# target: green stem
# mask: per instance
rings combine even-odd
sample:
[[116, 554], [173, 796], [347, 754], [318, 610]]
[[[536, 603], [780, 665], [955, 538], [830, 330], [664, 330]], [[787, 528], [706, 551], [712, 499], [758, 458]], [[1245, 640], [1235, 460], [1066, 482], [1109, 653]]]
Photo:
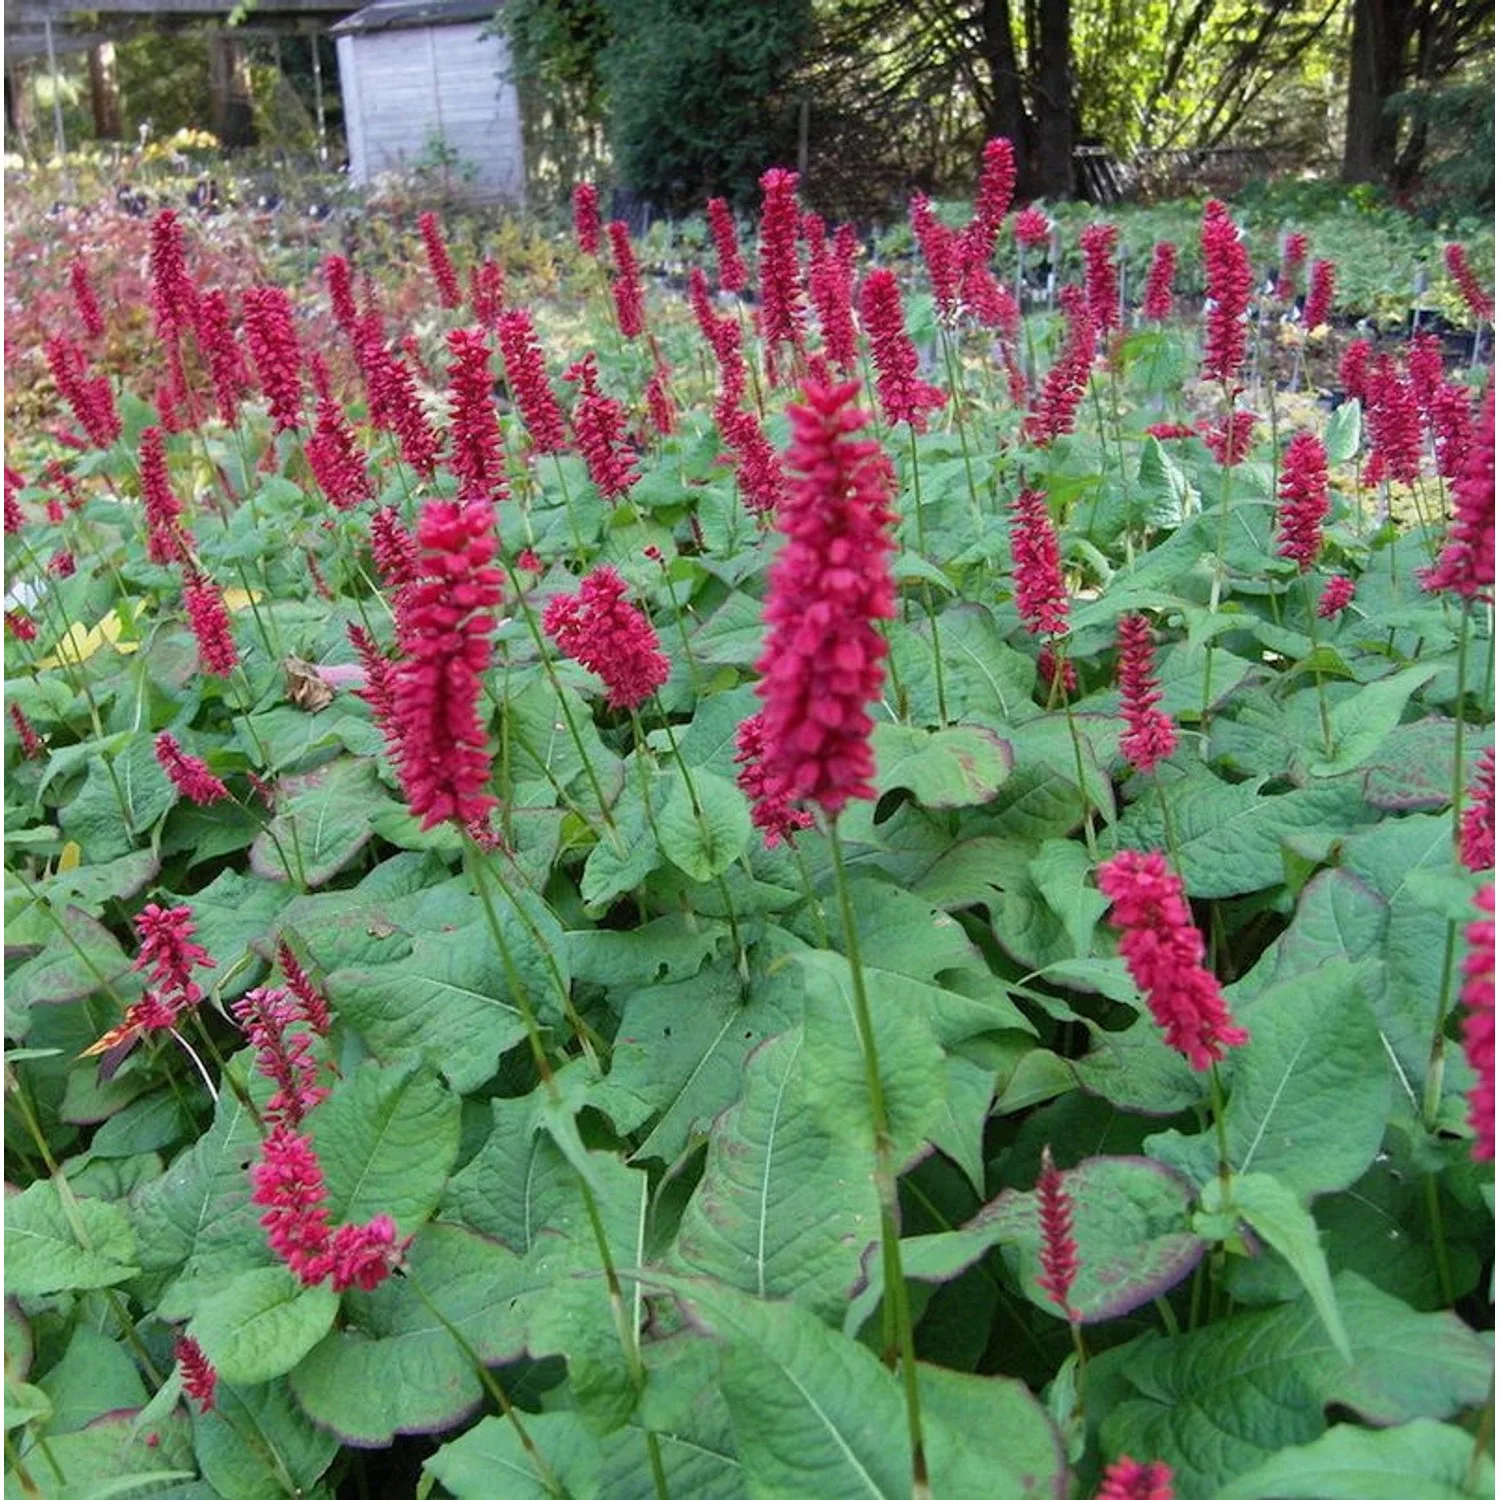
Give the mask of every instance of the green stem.
[[1437, 1176], [1436, 1172], [1427, 1172], [1424, 1179], [1424, 1191], [1433, 1253], [1442, 1298], [1445, 1307], [1451, 1307], [1455, 1300], [1454, 1287], [1442, 1217]]
[[[1230, 507], [1231, 467], [1228, 461], [1232, 455], [1234, 431], [1234, 401], [1232, 391], [1227, 381], [1223, 385], [1225, 413], [1225, 426], [1219, 519], [1210, 607], [1212, 613], [1218, 614], [1225, 575], [1225, 558]], [[1200, 725], [1203, 736], [1203, 751], [1207, 756], [1212, 686], [1212, 666], [1217, 637], [1211, 637], [1206, 644]]]
[[1225, 1121], [1225, 1097], [1217, 1062], [1210, 1064], [1210, 1092], [1218, 1158], [1218, 1172], [1223, 1198], [1222, 1206], [1227, 1211], [1230, 1207], [1230, 1185], [1232, 1173]]
[[836, 818], [830, 818], [826, 826], [849, 963], [858, 1040], [862, 1052], [875, 1149], [875, 1177], [880, 1206], [880, 1230], [885, 1299], [889, 1302], [900, 1352], [912, 1468], [912, 1493], [915, 1500], [929, 1500], [931, 1493], [927, 1475], [918, 1375], [910, 1306], [902, 1264], [899, 1233], [897, 1188], [886, 1104], [857, 933]]
[[[1064, 683], [1061, 693], [1064, 714], [1072, 743], [1081, 804], [1084, 836], [1092, 864], [1098, 864], [1098, 853], [1093, 826], [1093, 805], [1088, 792], [1080, 734]], [[1054, 687], [1063, 682], [1066, 665], [1066, 640], [1060, 642], [1054, 677]]]
[[[1330, 716], [1323, 676], [1320, 668], [1314, 665], [1313, 673], [1318, 701], [1325, 759], [1331, 761], [1334, 756], [1334, 747]], [[1318, 645], [1316, 626], [1316, 608], [1312, 594], [1310, 574], [1302, 570], [1301, 577], [1309, 638], [1312, 648], [1311, 655], [1316, 660]]]
[[[923, 605], [932, 631], [932, 645], [938, 713], [941, 725], [946, 726], [948, 719], [940, 638], [937, 618], [928, 581], [924, 578], [922, 584]], [[925, 534], [924, 510], [921, 490], [915, 427], [907, 423], [911, 464], [918, 551], [924, 562], [928, 562]]]
[[952, 411], [960, 441], [977, 539], [982, 529], [982, 515], [977, 485], [975, 480], [963, 411], [956, 355], [947, 327], [939, 322], [939, 336], [943, 351]]

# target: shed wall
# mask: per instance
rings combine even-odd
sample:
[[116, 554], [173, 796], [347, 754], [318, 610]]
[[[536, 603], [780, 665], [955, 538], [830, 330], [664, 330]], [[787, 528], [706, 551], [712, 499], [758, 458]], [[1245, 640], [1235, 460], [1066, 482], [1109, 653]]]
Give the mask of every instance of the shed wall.
[[338, 36], [337, 46], [352, 178], [363, 184], [385, 171], [411, 169], [424, 158], [433, 139], [440, 136], [461, 160], [453, 179], [456, 188], [464, 188], [463, 166], [476, 169], [466, 189], [477, 201], [521, 201], [524, 189], [524, 163], [519, 101], [514, 85], [503, 80], [509, 69], [508, 51], [501, 37], [482, 37], [480, 22]]

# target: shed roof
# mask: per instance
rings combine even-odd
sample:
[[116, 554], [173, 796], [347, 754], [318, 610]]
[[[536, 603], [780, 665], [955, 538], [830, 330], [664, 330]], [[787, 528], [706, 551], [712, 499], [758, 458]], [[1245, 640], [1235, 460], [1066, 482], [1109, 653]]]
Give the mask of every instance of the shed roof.
[[365, 33], [392, 30], [438, 27], [491, 19], [496, 11], [495, 0], [375, 0], [375, 2], [337, 22], [330, 30], [335, 35]]

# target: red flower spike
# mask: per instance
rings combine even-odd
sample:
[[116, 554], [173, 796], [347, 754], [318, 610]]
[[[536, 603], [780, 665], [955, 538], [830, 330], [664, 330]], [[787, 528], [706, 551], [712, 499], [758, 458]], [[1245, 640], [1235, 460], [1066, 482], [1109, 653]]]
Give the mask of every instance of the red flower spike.
[[537, 453], [554, 454], [563, 452], [568, 444], [562, 411], [548, 379], [544, 357], [530, 314], [522, 308], [501, 312], [498, 324], [498, 337], [510, 393], [520, 412], [533, 448]]
[[17, 496], [17, 491], [25, 486], [24, 477], [6, 465], [4, 481], [4, 533], [7, 535], [19, 533], [25, 527], [27, 519]]
[[1346, 576], [1337, 574], [1330, 577], [1321, 594], [1317, 607], [1318, 618], [1327, 619], [1334, 618], [1351, 603], [1355, 593], [1355, 583]]
[[1374, 363], [1366, 379], [1366, 412], [1371, 453], [1366, 482], [1388, 477], [1413, 485], [1421, 472], [1422, 430], [1415, 391], [1409, 382], [1404, 379], [1389, 356], [1382, 355]]
[[1294, 300], [1296, 293], [1296, 284], [1305, 265], [1309, 242], [1306, 233], [1291, 232], [1286, 235], [1283, 243], [1281, 264], [1275, 288], [1275, 296], [1280, 302], [1289, 303]]
[[159, 427], [148, 427], [141, 434], [139, 460], [144, 512], [147, 529], [147, 556], [153, 563], [168, 564], [182, 560], [187, 555], [180, 529], [181, 505], [171, 486], [165, 450], [164, 434]]
[[458, 500], [501, 501], [507, 494], [501, 438], [494, 402], [488, 340], [481, 332], [455, 328], [446, 335], [451, 358], [448, 370], [449, 394], [451, 413], [451, 455], [448, 464], [458, 482]]
[[[1059, 659], [1051, 644], [1047, 643], [1040, 648], [1037, 662], [1038, 672], [1045, 694], [1050, 698], [1055, 690], [1059, 690], [1066, 698], [1076, 697], [1078, 690], [1078, 678], [1075, 664], [1065, 658]], [[1057, 684], [1060, 671], [1062, 684]]]
[[149, 264], [152, 301], [158, 334], [174, 341], [180, 333], [195, 326], [198, 297], [197, 289], [187, 269], [183, 230], [174, 210], [162, 209], [151, 224]]
[[1146, 435], [1154, 437], [1161, 441], [1176, 441], [1198, 436], [1198, 429], [1190, 425], [1170, 423], [1149, 424], [1144, 430]]
[[331, 310], [337, 324], [349, 336], [353, 336], [358, 319], [353, 287], [353, 273], [351, 265], [345, 256], [330, 253], [323, 262], [324, 279], [328, 290]]
[[1433, 434], [1438, 472], [1446, 479], [1456, 479], [1461, 476], [1466, 465], [1473, 434], [1473, 403], [1468, 387], [1445, 381], [1434, 392], [1429, 413], [1429, 424]]
[[929, 198], [919, 192], [910, 199], [910, 223], [926, 266], [938, 312], [941, 317], [951, 321], [957, 314], [962, 276], [961, 249], [958, 235], [937, 218]]
[[16, 639], [24, 643], [33, 641], [37, 638], [38, 632], [36, 624], [28, 615], [16, 610], [7, 610], [4, 616], [6, 630]]
[[1073, 1233], [1072, 1204], [1048, 1146], [1043, 1146], [1040, 1173], [1037, 1184], [1038, 1219], [1041, 1236], [1040, 1257], [1042, 1273], [1037, 1282], [1070, 1322], [1081, 1322], [1081, 1315], [1070, 1304], [1070, 1293], [1080, 1264], [1077, 1243]]
[[49, 573], [58, 578], [64, 578], [71, 577], [76, 571], [76, 560], [73, 554], [65, 549], [59, 549], [50, 557], [46, 566]]
[[1248, 456], [1252, 444], [1255, 416], [1253, 412], [1237, 408], [1230, 413], [1227, 426], [1221, 421], [1205, 426], [1201, 435], [1217, 462], [1226, 467], [1237, 467]]
[[156, 738], [154, 745], [156, 759], [178, 793], [198, 805], [208, 805], [231, 796], [223, 780], [214, 775], [204, 761], [183, 751], [180, 745], [170, 733], [162, 732]]
[[1326, 324], [1332, 309], [1335, 290], [1334, 263], [1324, 258], [1313, 262], [1309, 277], [1309, 290], [1304, 302], [1302, 316], [1305, 328], [1310, 331]]
[[1434, 567], [1420, 575], [1423, 588], [1430, 592], [1448, 590], [1467, 598], [1491, 596], [1495, 579], [1495, 403], [1493, 379], [1488, 386], [1473, 431], [1463, 473], [1453, 486], [1453, 515], [1447, 544]]
[[262, 390], [268, 398], [270, 415], [276, 432], [295, 430], [301, 423], [301, 350], [294, 327], [292, 303], [281, 287], [255, 286], [247, 289], [241, 298], [246, 338]]
[[1322, 525], [1329, 509], [1327, 458], [1323, 445], [1315, 435], [1306, 431], [1295, 434], [1283, 455], [1280, 490], [1278, 554], [1296, 562], [1303, 573], [1315, 563], [1323, 542]]
[[621, 404], [601, 391], [597, 383], [597, 363], [591, 354], [567, 369], [563, 379], [580, 387], [572, 418], [575, 439], [592, 481], [605, 499], [614, 502], [629, 492], [639, 476], [633, 454], [625, 443], [627, 423], [625, 410]]
[[1043, 210], [1033, 204], [1019, 211], [1014, 222], [1013, 231], [1017, 243], [1023, 250], [1040, 248], [1048, 244], [1051, 236], [1051, 222]]
[[251, 1168], [251, 1202], [266, 1209], [260, 1220], [272, 1250], [307, 1287], [318, 1285], [333, 1271], [326, 1186], [312, 1143], [285, 1123], [275, 1125], [262, 1144], [259, 1160]]
[[1444, 379], [1444, 359], [1442, 342], [1436, 335], [1419, 332], [1413, 336], [1405, 351], [1405, 360], [1409, 381], [1423, 415], [1430, 415], [1435, 396]]
[[76, 311], [83, 326], [86, 337], [97, 340], [105, 333], [105, 322], [88, 271], [86, 263], [81, 255], [75, 255], [70, 264], [69, 270], [70, 284]]
[[318, 483], [332, 505], [340, 511], [348, 510], [374, 498], [374, 487], [369, 475], [364, 454], [340, 404], [328, 393], [318, 399], [316, 428], [304, 445], [304, 451]]
[[304, 1020], [300, 1005], [283, 989], [254, 988], [230, 1004], [230, 1010], [243, 1029], [256, 1053], [257, 1072], [276, 1084], [276, 1089], [261, 1111], [266, 1122], [274, 1127], [297, 1128], [311, 1111], [329, 1092], [317, 1084], [318, 1062], [310, 1055], [311, 1035], [305, 1031], [292, 1032], [291, 1028]]
[[747, 282], [747, 272], [739, 249], [736, 225], [728, 204], [724, 199], [716, 197], [708, 200], [706, 209], [709, 228], [716, 250], [719, 289], [723, 292], [737, 294], [743, 291]]
[[1153, 646], [1149, 625], [1143, 615], [1131, 614], [1121, 617], [1118, 629], [1119, 655], [1117, 673], [1122, 696], [1121, 711], [1127, 727], [1120, 741], [1120, 753], [1137, 770], [1144, 774], [1175, 752], [1177, 741], [1175, 728], [1170, 717], [1155, 706], [1163, 697], [1153, 671]]
[[428, 264], [442, 307], [447, 310], [454, 310], [461, 306], [463, 299], [459, 281], [446, 245], [436, 213], [429, 211], [419, 215], [418, 228], [423, 241]]
[[140, 946], [132, 967], [136, 970], [150, 969], [150, 980], [160, 991], [159, 996], [151, 997], [167, 1016], [167, 1025], [202, 999], [202, 991], [191, 975], [196, 968], [215, 968], [215, 962], [202, 947], [193, 941], [194, 931], [191, 907], [167, 909], [152, 902], [134, 918]]
[[1078, 408], [1086, 392], [1096, 349], [1096, 329], [1088, 308], [1084, 291], [1075, 285], [1062, 289], [1060, 302], [1069, 327], [1064, 348], [1048, 372], [1025, 423], [1025, 435], [1032, 442], [1044, 447], [1058, 436], [1072, 431]]
[[288, 943], [283, 939], [278, 941], [276, 958], [287, 982], [287, 989], [300, 1005], [300, 1018], [306, 1020], [319, 1035], [326, 1035], [331, 1025], [331, 1018], [326, 998], [314, 984], [300, 964]]
[[497, 548], [492, 507], [486, 501], [425, 503], [418, 529], [422, 572], [400, 595], [399, 630], [404, 659], [396, 666], [394, 677], [396, 765], [409, 806], [425, 830], [449, 820], [464, 824], [485, 816], [496, 801], [489, 793], [490, 753], [479, 711], [482, 677], [490, 662], [494, 611], [502, 596], [501, 573], [492, 565]]
[[1364, 401], [1367, 395], [1367, 384], [1372, 347], [1368, 340], [1354, 339], [1347, 346], [1341, 358], [1339, 368], [1339, 381], [1347, 397]]
[[384, 734], [394, 762], [400, 749], [400, 740], [394, 728], [396, 720], [395, 699], [395, 666], [384, 654], [368, 631], [351, 621], [346, 626], [346, 633], [360, 659], [366, 678], [364, 686], [356, 694], [370, 707], [375, 724]]
[[184, 584], [183, 600], [190, 627], [197, 640], [200, 665], [204, 671], [216, 676], [229, 677], [239, 660], [233, 640], [231, 621], [219, 590], [201, 573], [191, 572]]
[[791, 481], [776, 521], [785, 539], [771, 566], [764, 613], [769, 632], [757, 669], [762, 675], [757, 691], [762, 700], [764, 796], [780, 804], [815, 803], [835, 817], [850, 799], [874, 799], [870, 704], [881, 694], [887, 645], [875, 622], [895, 616], [895, 592], [888, 558], [892, 550], [891, 469], [877, 442], [858, 436], [870, 419], [856, 405], [858, 382], [823, 384], [810, 380], [803, 386], [803, 403], [788, 407], [792, 436], [785, 463]]
[[237, 420], [240, 398], [250, 389], [251, 383], [242, 351], [235, 337], [229, 301], [223, 290], [212, 290], [199, 299], [196, 333], [199, 348], [208, 366], [217, 413], [221, 421], [232, 427]]
[[34, 759], [42, 757], [45, 753], [46, 746], [19, 705], [12, 703], [9, 707], [8, 712], [20, 740], [22, 753], [25, 758]]
[[1120, 325], [1119, 278], [1114, 252], [1119, 232], [1114, 224], [1100, 223], [1086, 226], [1079, 241], [1085, 262], [1085, 291], [1089, 312], [1102, 337]]
[[860, 305], [861, 319], [871, 344], [871, 354], [877, 370], [877, 392], [885, 419], [892, 425], [907, 421], [917, 433], [927, 430], [927, 413], [946, 404], [946, 392], [918, 378], [918, 356], [906, 329], [899, 284], [892, 270], [881, 268], [870, 272], [863, 285]]
[[1224, 1056], [1226, 1048], [1246, 1044], [1250, 1034], [1234, 1024], [1215, 977], [1203, 964], [1204, 944], [1184, 898], [1180, 879], [1171, 873], [1161, 852], [1123, 851], [1098, 868], [1098, 889], [1113, 902], [1109, 922], [1122, 930], [1119, 948], [1134, 981], [1145, 996], [1152, 1018], [1164, 1031], [1167, 1044], [1182, 1054], [1194, 1069], [1202, 1071]]
[[630, 241], [628, 226], [621, 220], [611, 220], [607, 226], [615, 272], [611, 281], [617, 321], [621, 333], [627, 340], [640, 336], [645, 330], [644, 296], [639, 270]]
[[763, 714], [757, 713], [741, 723], [737, 731], [735, 763], [742, 767], [737, 774], [737, 784], [750, 801], [752, 823], [762, 831], [765, 848], [774, 848], [785, 838], [789, 843], [795, 833], [811, 827], [814, 819], [809, 812], [795, 807], [771, 790], [763, 763], [766, 746]]
[[1176, 269], [1177, 247], [1174, 242], [1162, 241], [1154, 244], [1152, 259], [1148, 271], [1143, 301], [1143, 311], [1147, 319], [1161, 323], [1170, 317], [1173, 305], [1173, 283]]
[[609, 708], [636, 709], [668, 680], [671, 665], [661, 651], [657, 633], [643, 612], [627, 600], [628, 587], [614, 568], [602, 564], [583, 579], [577, 595], [559, 595], [550, 600], [543, 614], [543, 630], [556, 640], [561, 651], [599, 676], [605, 683]]
[[724, 408], [722, 401], [716, 409], [716, 419], [721, 435], [733, 454], [742, 498], [749, 509], [759, 515], [774, 514], [786, 493], [786, 481], [777, 453], [767, 438], [756, 415], [750, 411]]
[[1444, 256], [1447, 267], [1459, 287], [1462, 296], [1477, 321], [1484, 322], [1494, 322], [1494, 298], [1484, 291], [1468, 262], [1464, 247], [1456, 242], [1445, 245]]
[[1206, 312], [1203, 379], [1232, 384], [1244, 360], [1248, 335], [1247, 313], [1253, 284], [1249, 258], [1238, 230], [1220, 204], [1212, 199], [1206, 207], [1201, 234], [1209, 303]]
[[803, 347], [801, 324], [801, 282], [798, 268], [797, 245], [800, 217], [797, 201], [798, 173], [774, 167], [763, 174], [759, 183], [763, 196], [760, 225], [759, 262], [761, 334], [766, 344], [767, 367], [774, 377], [779, 349], [788, 345], [799, 358]]
[[506, 286], [504, 271], [499, 263], [488, 257], [471, 268], [469, 280], [469, 304], [476, 323], [486, 330], [494, 330], [504, 309]]
[[974, 265], [987, 268], [993, 254], [995, 243], [1013, 198], [1017, 172], [1014, 148], [1009, 138], [995, 137], [985, 143], [972, 218], [964, 233], [963, 246], [966, 258]]
[[662, 364], [655, 367], [645, 389], [645, 398], [651, 423], [656, 432], [663, 436], [672, 434], [676, 427], [675, 408], [669, 385], [670, 371]]
[[586, 256], [594, 257], [599, 254], [602, 231], [602, 224], [597, 189], [590, 183], [577, 183], [573, 189], [571, 197], [574, 231], [580, 252]]
[[70, 340], [60, 335], [45, 340], [44, 353], [57, 389], [94, 446], [106, 450], [119, 438], [122, 429], [116, 408], [113, 391], [106, 376], [88, 376], [82, 351]]
[[356, 342], [356, 352], [366, 386], [370, 419], [378, 429], [393, 434], [399, 442], [402, 459], [426, 480], [432, 477], [440, 444], [422, 408], [411, 372], [400, 356], [387, 346], [378, 314], [361, 317]]
[[809, 295], [818, 319], [825, 357], [843, 373], [852, 373], [857, 364], [857, 338], [853, 307], [854, 263], [859, 245], [852, 226], [843, 224], [835, 233], [830, 251], [815, 260], [809, 269]]
[[420, 570], [420, 554], [416, 540], [403, 524], [394, 508], [387, 507], [376, 512], [371, 519], [370, 531], [373, 560], [383, 581], [396, 595], [416, 578]]
[[1468, 869], [1476, 872], [1495, 868], [1495, 818], [1496, 756], [1494, 747], [1487, 747], [1481, 756], [1473, 780], [1466, 793], [1467, 804], [1462, 817], [1460, 831], [1460, 861]]
[[1495, 1016], [1495, 888], [1493, 882], [1478, 892], [1473, 903], [1482, 916], [1464, 929], [1469, 951], [1463, 965], [1464, 980], [1460, 1000], [1466, 1012], [1463, 1021], [1464, 1056], [1477, 1076], [1469, 1094], [1469, 1123], [1476, 1136], [1470, 1153], [1475, 1161], [1489, 1161], [1495, 1158], [1496, 1093], [1495, 1088], [1496, 1039]]
[[1068, 598], [1056, 533], [1049, 513], [1044, 492], [1024, 489], [1018, 496], [1009, 522], [1012, 557], [1012, 581], [1017, 610], [1027, 631], [1032, 634], [1061, 635], [1068, 629]]
[[1127, 1456], [1122, 1456], [1109, 1466], [1104, 1475], [1095, 1500], [1174, 1500], [1173, 1473], [1167, 1464], [1158, 1462], [1140, 1463]]
[[180, 1369], [182, 1389], [186, 1397], [197, 1405], [200, 1413], [205, 1414], [214, 1409], [217, 1373], [194, 1338], [184, 1336], [177, 1338], [174, 1344], [173, 1355]]

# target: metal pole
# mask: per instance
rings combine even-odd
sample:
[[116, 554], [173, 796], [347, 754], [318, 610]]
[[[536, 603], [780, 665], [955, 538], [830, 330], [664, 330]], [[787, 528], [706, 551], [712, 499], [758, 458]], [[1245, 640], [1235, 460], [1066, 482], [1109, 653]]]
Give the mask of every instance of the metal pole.
[[44, 15], [44, 32], [48, 61], [52, 84], [55, 142], [57, 154], [60, 160], [66, 155], [66, 143], [60, 97], [60, 82], [54, 46], [52, 24], [50, 15]]
[[319, 162], [326, 166], [328, 158], [325, 111], [320, 56], [319, 35], [315, 30], [311, 36], [312, 58], [312, 71], [314, 87], [316, 123], [318, 143]]

